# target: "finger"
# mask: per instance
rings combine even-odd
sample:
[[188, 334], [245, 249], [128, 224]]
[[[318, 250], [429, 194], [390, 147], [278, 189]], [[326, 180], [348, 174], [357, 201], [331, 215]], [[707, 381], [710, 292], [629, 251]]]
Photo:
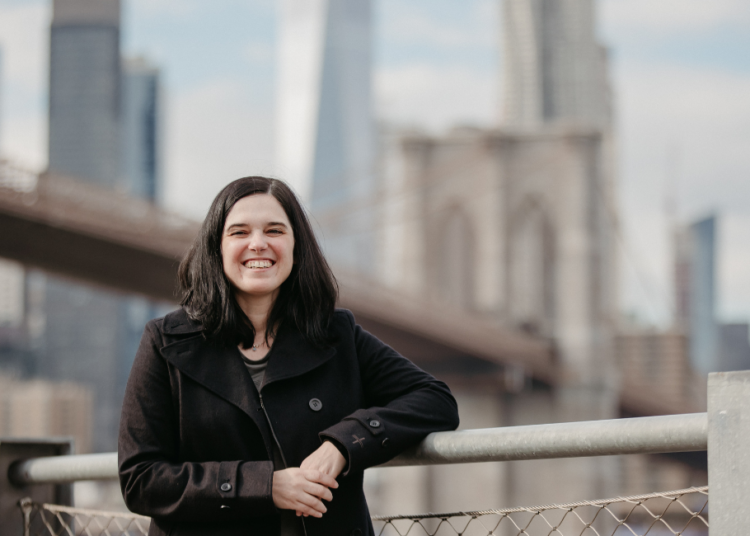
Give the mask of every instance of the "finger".
[[304, 509], [300, 511], [300, 516], [303, 517], [309, 517], [322, 518], [323, 515], [324, 514], [311, 508], [302, 508]]
[[322, 500], [330, 501], [334, 498], [331, 492], [327, 487], [314, 483], [310, 482], [303, 488], [306, 493], [314, 496], [319, 498]]
[[308, 470], [304, 472], [304, 475], [307, 480], [321, 484], [329, 488], [337, 489], [339, 485], [337, 481], [331, 476], [327, 474], [317, 470]]
[[310, 516], [320, 518], [326, 512], [322, 512], [311, 506], [306, 505], [300, 502], [298, 502], [295, 510], [297, 515], [303, 517], [308, 517]]
[[322, 501], [315, 496], [307, 493], [302, 493], [298, 500], [299, 505], [298, 506], [299, 510], [304, 514], [309, 515], [313, 515], [316, 517], [322, 517], [322, 514], [326, 513], [327, 509]]

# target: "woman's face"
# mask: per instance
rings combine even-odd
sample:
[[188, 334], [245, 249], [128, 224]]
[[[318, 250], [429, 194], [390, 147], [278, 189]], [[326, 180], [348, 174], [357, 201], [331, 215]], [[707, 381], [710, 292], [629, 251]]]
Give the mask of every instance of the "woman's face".
[[225, 274], [235, 289], [235, 295], [240, 304], [268, 299], [275, 299], [281, 285], [290, 275], [293, 265], [294, 237], [292, 227], [284, 210], [280, 204], [271, 194], [255, 194], [240, 199], [231, 209], [226, 219], [221, 242], [223, 269]]

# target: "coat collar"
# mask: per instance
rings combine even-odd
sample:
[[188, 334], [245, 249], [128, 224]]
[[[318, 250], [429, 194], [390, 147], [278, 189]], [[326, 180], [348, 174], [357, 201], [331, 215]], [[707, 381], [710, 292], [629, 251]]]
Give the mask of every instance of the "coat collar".
[[[239, 350], [235, 348], [227, 348], [199, 336], [186, 338], [167, 345], [161, 349], [162, 354], [169, 362], [186, 375], [244, 411], [254, 420], [258, 420], [259, 398], [251, 378], [242, 360]], [[273, 344], [261, 391], [269, 384], [306, 374], [327, 362], [337, 352], [332, 347], [321, 349], [313, 347], [299, 331], [290, 326], [282, 325]], [[199, 334], [202, 330], [201, 324], [190, 319], [185, 311], [182, 309], [166, 315], [162, 328], [165, 334]]]
[[184, 308], [180, 308], [167, 314], [164, 318], [162, 330], [165, 334], [174, 335], [187, 334], [201, 332], [203, 328], [200, 322], [192, 319]]

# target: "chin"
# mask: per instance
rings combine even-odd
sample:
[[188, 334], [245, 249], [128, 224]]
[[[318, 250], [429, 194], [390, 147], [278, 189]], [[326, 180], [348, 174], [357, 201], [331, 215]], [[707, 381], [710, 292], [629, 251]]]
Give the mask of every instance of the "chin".
[[253, 300], [262, 299], [273, 295], [278, 289], [278, 287], [270, 288], [272, 287], [247, 287], [243, 288], [236, 289], [236, 293], [239, 298], [249, 299]]

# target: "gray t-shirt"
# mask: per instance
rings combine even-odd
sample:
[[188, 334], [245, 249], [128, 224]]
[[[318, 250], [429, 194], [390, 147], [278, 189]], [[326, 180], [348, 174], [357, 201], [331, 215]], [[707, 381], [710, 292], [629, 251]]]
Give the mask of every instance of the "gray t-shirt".
[[[267, 365], [272, 352], [269, 351], [261, 360], [254, 361], [247, 358], [240, 352], [244, 363], [250, 374], [256, 388], [259, 393], [263, 382]], [[297, 517], [295, 512], [290, 510], [281, 510], [281, 536], [304, 536], [305, 534], [300, 518]], [[286, 468], [278, 446], [274, 443], [273, 457], [274, 467], [276, 471]]]
[[257, 361], [249, 359], [240, 352], [244, 363], [250, 374], [257, 390], [260, 391], [271, 352], [269, 351], [262, 359]]

